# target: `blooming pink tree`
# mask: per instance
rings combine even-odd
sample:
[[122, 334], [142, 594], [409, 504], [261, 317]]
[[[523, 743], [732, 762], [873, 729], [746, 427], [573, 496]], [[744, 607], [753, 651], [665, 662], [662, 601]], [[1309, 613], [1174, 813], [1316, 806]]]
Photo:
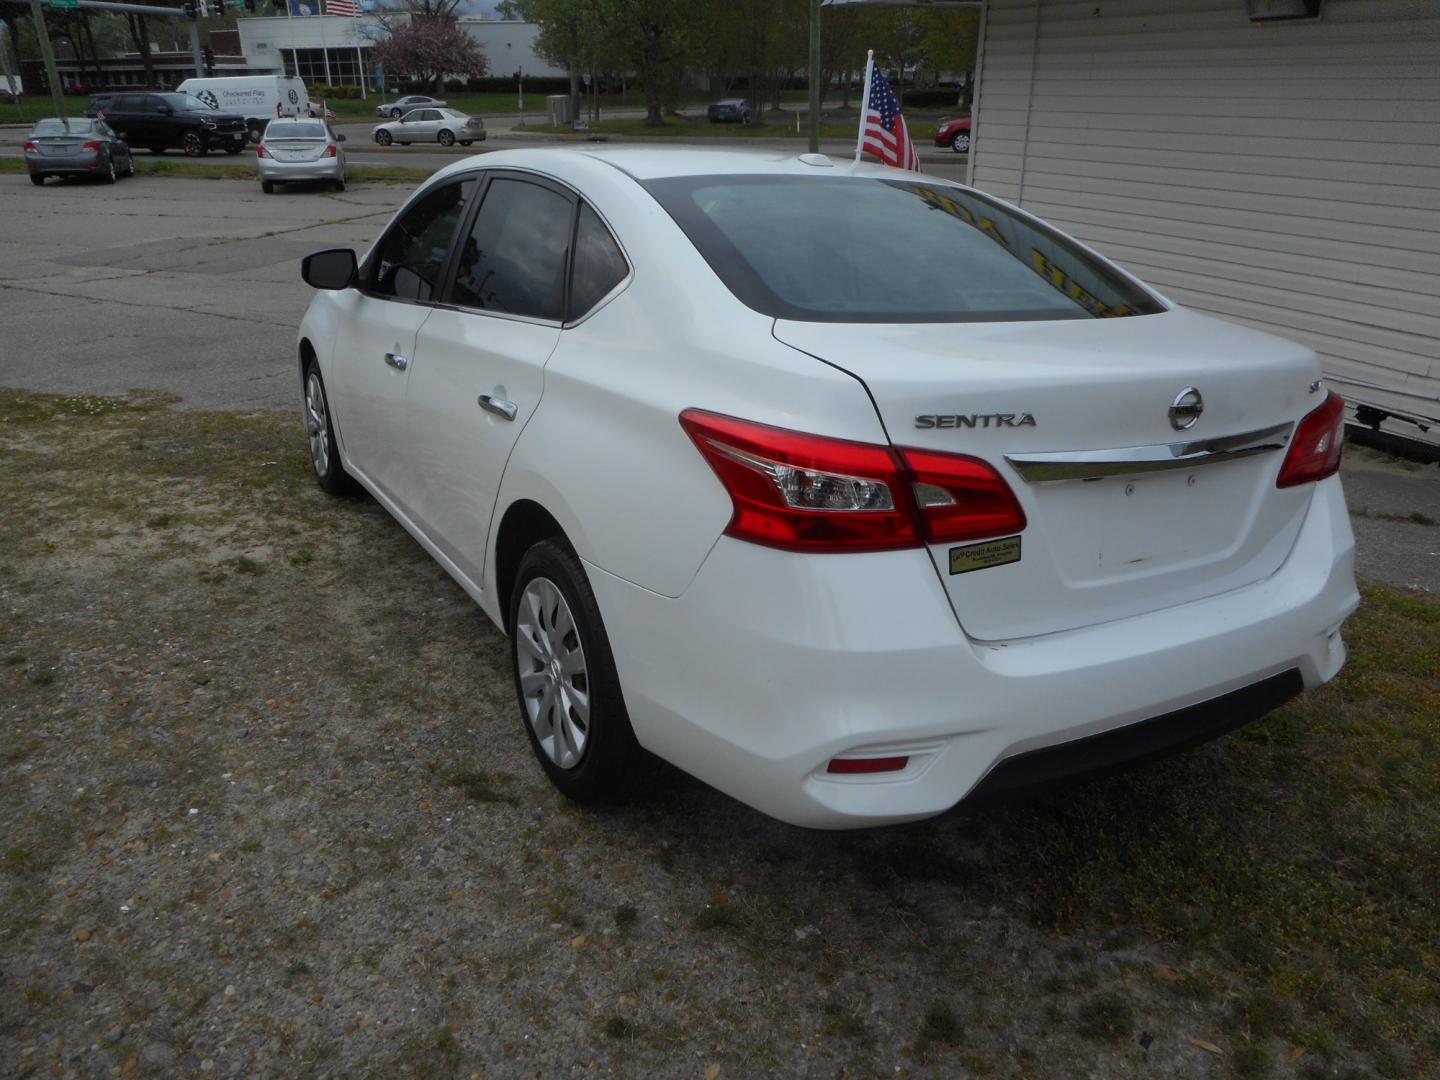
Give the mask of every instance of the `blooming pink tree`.
[[478, 43], [466, 33], [454, 20], [446, 18], [412, 18], [409, 22], [392, 26], [388, 37], [378, 42], [374, 49], [374, 59], [383, 65], [387, 79], [408, 75], [431, 85], [437, 95], [443, 92], [443, 81], [448, 76], [481, 76], [488, 70], [488, 62]]

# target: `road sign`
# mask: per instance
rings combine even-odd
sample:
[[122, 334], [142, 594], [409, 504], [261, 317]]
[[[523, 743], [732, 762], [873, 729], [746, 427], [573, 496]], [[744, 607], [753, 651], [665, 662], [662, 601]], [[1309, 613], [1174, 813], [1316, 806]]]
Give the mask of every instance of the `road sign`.
[[79, 0], [49, 0], [49, 6], [58, 9], [75, 9], [79, 7]]

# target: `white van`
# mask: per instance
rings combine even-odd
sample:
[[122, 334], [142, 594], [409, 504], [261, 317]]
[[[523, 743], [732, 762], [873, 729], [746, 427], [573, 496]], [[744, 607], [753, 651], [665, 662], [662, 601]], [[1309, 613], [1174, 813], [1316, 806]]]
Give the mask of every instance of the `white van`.
[[309, 115], [310, 102], [304, 82], [300, 78], [273, 75], [265, 76], [190, 78], [179, 84], [176, 91], [193, 95], [219, 111], [244, 116], [253, 141], [258, 142], [268, 121], [279, 116]]

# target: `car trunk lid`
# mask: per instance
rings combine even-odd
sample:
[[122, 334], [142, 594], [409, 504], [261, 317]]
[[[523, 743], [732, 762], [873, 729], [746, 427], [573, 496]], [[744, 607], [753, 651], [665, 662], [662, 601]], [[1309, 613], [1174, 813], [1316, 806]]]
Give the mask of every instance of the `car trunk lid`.
[[276, 161], [314, 161], [320, 158], [329, 144], [328, 140], [308, 138], [279, 138], [265, 141], [266, 150]]
[[31, 138], [43, 156], [73, 156], [81, 150], [86, 142], [98, 140], [98, 136], [87, 134], [43, 135]]
[[[776, 321], [777, 339], [855, 375], [868, 389], [893, 444], [979, 457], [999, 471], [1015, 492], [1029, 521], [1018, 542], [932, 545], [931, 554], [963, 628], [975, 639], [1003, 640], [1056, 632], [1178, 605], [1258, 581], [1278, 569], [1295, 541], [1312, 489], [1276, 489], [1275, 480], [1293, 424], [1322, 401], [1314, 353], [1300, 346], [1179, 309], [1155, 315], [1115, 319], [991, 323], [851, 324]], [[1190, 387], [1203, 397], [1203, 414], [1182, 432], [1170, 420], [1171, 405]]]

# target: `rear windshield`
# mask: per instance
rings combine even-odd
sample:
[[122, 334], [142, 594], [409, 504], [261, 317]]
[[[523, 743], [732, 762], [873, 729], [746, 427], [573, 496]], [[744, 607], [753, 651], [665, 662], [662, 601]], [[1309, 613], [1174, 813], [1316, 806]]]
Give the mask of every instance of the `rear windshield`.
[[321, 122], [289, 122], [271, 121], [265, 130], [265, 139], [323, 139], [328, 138], [327, 130]]
[[37, 122], [31, 134], [39, 136], [45, 135], [86, 134], [91, 133], [93, 123], [89, 120], [81, 120], [71, 119], [67, 128], [64, 121], [57, 119], [48, 119]]
[[1128, 277], [1081, 250], [1050, 229], [972, 191], [921, 179], [771, 176], [704, 176], [660, 179], [644, 183], [739, 300], [755, 310], [778, 318], [827, 322], [958, 322], [1108, 318], [1157, 313], [1164, 308]]

